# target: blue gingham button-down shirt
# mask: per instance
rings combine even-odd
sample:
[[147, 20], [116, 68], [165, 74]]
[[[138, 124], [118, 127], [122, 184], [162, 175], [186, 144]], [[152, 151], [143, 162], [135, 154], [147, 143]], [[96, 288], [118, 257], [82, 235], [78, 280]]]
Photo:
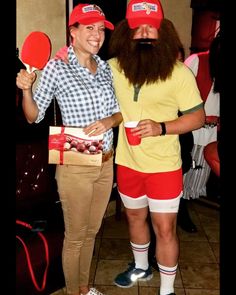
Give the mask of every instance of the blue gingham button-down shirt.
[[[54, 97], [56, 97], [61, 111], [63, 126], [85, 127], [89, 124], [95, 121], [109, 116], [120, 111], [113, 86], [112, 75], [111, 69], [106, 61], [101, 60], [99, 56], [95, 55], [92, 57], [96, 60], [98, 67], [95, 75], [91, 74], [88, 69], [80, 65], [71, 45], [68, 49], [68, 55], [69, 63], [67, 64], [59, 59], [53, 59], [49, 61], [43, 71], [33, 97], [37, 104], [39, 109], [38, 117], [36, 123], [40, 122], [45, 117], [45, 112]], [[104, 151], [111, 150], [113, 143], [113, 132], [110, 128], [104, 135], [103, 143]]]

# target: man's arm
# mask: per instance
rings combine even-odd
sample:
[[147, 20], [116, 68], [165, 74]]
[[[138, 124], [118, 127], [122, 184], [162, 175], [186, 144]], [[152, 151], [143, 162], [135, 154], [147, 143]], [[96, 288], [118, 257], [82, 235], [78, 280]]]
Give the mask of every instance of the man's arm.
[[[183, 134], [188, 132], [194, 130], [201, 128], [204, 124], [205, 120], [205, 113], [204, 108], [201, 108], [193, 112], [185, 114], [172, 121], [168, 121], [164, 122], [166, 129], [166, 134]], [[163, 133], [162, 127], [160, 123], [149, 119], [145, 119], [147, 120], [141, 120], [136, 128], [133, 129], [134, 135], [138, 135], [142, 137], [142, 138], [152, 136], [159, 136]]]

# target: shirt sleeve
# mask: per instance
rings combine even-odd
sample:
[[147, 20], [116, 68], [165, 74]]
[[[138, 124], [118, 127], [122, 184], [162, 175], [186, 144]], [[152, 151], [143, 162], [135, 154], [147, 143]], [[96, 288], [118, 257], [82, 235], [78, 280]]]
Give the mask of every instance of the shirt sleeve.
[[55, 60], [50, 60], [47, 64], [43, 70], [38, 84], [36, 88], [34, 93], [33, 98], [37, 104], [39, 111], [39, 113], [35, 123], [39, 123], [45, 117], [45, 113], [51, 102], [54, 97], [57, 85], [57, 74]]
[[197, 54], [193, 54], [189, 56], [184, 62], [184, 63], [193, 73], [196, 78], [198, 70], [199, 62], [199, 58]]
[[181, 68], [176, 80], [177, 84], [176, 90], [176, 94], [179, 106], [179, 109], [183, 114], [190, 113], [204, 107], [203, 105], [203, 101], [201, 97], [200, 92], [197, 85], [195, 77], [192, 71], [185, 65], [184, 64]]

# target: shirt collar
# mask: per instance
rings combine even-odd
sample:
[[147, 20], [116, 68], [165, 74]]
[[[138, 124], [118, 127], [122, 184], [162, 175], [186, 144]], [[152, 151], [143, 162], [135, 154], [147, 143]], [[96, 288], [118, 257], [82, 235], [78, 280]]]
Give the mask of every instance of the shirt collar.
[[[68, 56], [69, 62], [71, 65], [75, 65], [81, 67], [82, 67], [79, 63], [79, 62], [74, 52], [73, 46], [71, 44], [68, 49]], [[97, 63], [98, 67], [97, 73], [100, 69], [104, 70], [106, 66], [105, 62], [102, 60], [101, 59], [98, 55], [93, 55], [93, 57]]]

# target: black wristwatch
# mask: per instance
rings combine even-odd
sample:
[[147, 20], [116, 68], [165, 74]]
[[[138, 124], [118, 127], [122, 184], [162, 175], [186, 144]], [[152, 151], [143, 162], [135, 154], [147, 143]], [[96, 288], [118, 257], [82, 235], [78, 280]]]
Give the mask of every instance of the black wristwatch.
[[161, 132], [160, 136], [162, 136], [166, 135], [166, 126], [164, 122], [160, 122], [161, 128], [162, 128], [162, 132]]

